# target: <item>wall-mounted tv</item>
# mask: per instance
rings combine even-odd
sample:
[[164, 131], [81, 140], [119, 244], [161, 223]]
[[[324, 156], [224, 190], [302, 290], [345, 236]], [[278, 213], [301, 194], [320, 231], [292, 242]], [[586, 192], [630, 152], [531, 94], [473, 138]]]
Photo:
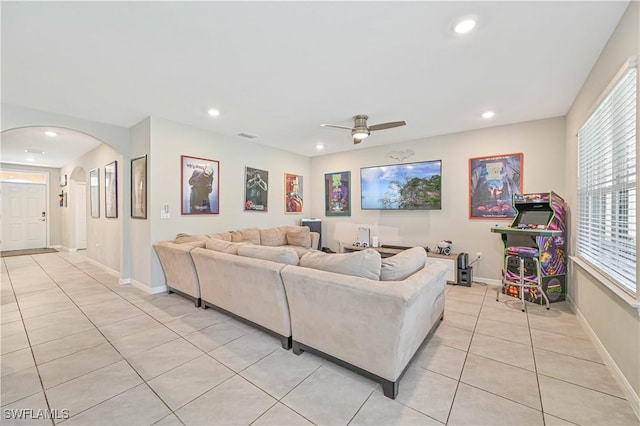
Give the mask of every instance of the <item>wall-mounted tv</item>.
[[441, 160], [428, 161], [361, 168], [361, 209], [366, 210], [441, 210]]

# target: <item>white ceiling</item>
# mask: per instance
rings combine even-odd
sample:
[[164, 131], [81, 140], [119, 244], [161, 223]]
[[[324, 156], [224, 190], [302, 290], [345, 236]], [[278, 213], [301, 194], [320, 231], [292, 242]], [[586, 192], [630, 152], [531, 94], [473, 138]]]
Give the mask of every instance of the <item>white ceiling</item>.
[[[510, 2], [157, 2], [2, 2], [2, 102], [128, 127], [150, 116], [158, 116], [236, 138], [241, 131], [259, 135], [252, 141], [307, 156], [311, 156], [419, 139], [446, 133], [565, 115], [576, 95], [627, 6], [628, 1]], [[372, 133], [362, 144], [354, 147], [348, 130], [319, 127], [322, 122], [350, 126], [355, 114], [369, 114], [369, 124], [406, 119], [406, 126]], [[462, 37], [450, 31], [454, 20], [470, 14], [478, 18], [477, 30]], [[3, 135], [2, 160], [9, 158], [9, 134]], [[479, 115], [489, 108], [497, 113], [492, 120], [483, 120]], [[216, 119], [206, 115], [207, 108], [216, 107], [222, 114]], [[19, 148], [36, 144], [22, 139]], [[315, 149], [318, 142], [327, 146], [323, 152]]]

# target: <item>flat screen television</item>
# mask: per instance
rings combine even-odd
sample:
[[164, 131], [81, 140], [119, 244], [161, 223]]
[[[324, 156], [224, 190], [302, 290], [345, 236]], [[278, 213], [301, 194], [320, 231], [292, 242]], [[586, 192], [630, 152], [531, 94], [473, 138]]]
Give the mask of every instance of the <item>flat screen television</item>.
[[525, 210], [520, 212], [517, 219], [517, 225], [548, 225], [551, 218], [553, 211], [546, 209], [540, 209], [538, 210]]
[[428, 161], [361, 168], [361, 209], [366, 210], [441, 210], [441, 160]]

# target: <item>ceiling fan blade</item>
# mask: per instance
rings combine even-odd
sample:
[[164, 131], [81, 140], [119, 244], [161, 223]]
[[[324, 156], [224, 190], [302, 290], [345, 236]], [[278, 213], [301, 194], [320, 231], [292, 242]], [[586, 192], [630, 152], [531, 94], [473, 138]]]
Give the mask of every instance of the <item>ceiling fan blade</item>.
[[353, 128], [351, 127], [339, 125], [327, 124], [321, 124], [320, 126], [324, 127], [328, 127], [344, 129], [350, 130]]
[[393, 122], [390, 122], [377, 124], [375, 125], [369, 126], [369, 131], [374, 131], [392, 128], [406, 125], [406, 121], [397, 121]]

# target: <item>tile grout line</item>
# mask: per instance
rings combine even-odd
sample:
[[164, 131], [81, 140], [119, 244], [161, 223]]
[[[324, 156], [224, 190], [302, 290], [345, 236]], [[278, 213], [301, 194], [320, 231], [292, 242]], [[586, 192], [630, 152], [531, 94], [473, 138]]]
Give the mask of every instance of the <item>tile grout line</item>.
[[[184, 424], [182, 421], [159, 395], [155, 391], [140, 374], [112, 343], [102, 332], [92, 320], [87, 315], [82, 309], [64, 289], [50, 275], [36, 259], [34, 260], [39, 266], [72, 302], [83, 314], [87, 319], [104, 338], [111, 347], [115, 350], [142, 381], [159, 399], [167, 408], [168, 410], [178, 418], [180, 422]], [[142, 310], [110, 288], [84, 271], [74, 264], [63, 258], [67, 263], [100, 284], [116, 294], [128, 303], [140, 310]], [[123, 394], [140, 385], [139, 383], [115, 395], [76, 413], [75, 416], [85, 412], [103, 403]], [[103, 367], [86, 373], [78, 377], [86, 375], [99, 370]], [[69, 381], [77, 379], [76, 377], [62, 383], [68, 383]], [[107, 367], [121, 361], [117, 361], [106, 366]], [[46, 399], [46, 392], [43, 385], [43, 389]], [[158, 420], [159, 421], [166, 417], [166, 416]], [[68, 418], [74, 417], [73, 415]]]
[[[48, 398], [36, 360], [33, 351], [33, 347], [30, 340], [26, 327], [18, 299], [15, 289], [13, 281], [11, 274], [4, 258], [2, 260], [3, 264], [4, 263], [7, 276], [9, 280], [11, 287], [21, 320], [23, 328], [27, 341], [36, 372], [37, 372], [40, 385], [46, 405], [47, 410], [52, 413], [51, 407]], [[32, 394], [24, 397], [12, 402], [13, 403], [29, 397], [36, 394]], [[52, 418], [48, 420], [50, 420], [52, 425], [56, 425]], [[36, 265], [35, 259], [32, 259]]]
[[[466, 364], [472, 343], [475, 336], [476, 329], [485, 300], [486, 296], [487, 288], [486, 286], [485, 289], [483, 299], [475, 321], [473, 331], [466, 350], [459, 377], [458, 377], [455, 390], [453, 394], [453, 398], [446, 417], [445, 424], [449, 423], [450, 418], [459, 388], [462, 381], [462, 375], [464, 371], [464, 367]], [[446, 295], [445, 297], [445, 310], [446, 308]]]

